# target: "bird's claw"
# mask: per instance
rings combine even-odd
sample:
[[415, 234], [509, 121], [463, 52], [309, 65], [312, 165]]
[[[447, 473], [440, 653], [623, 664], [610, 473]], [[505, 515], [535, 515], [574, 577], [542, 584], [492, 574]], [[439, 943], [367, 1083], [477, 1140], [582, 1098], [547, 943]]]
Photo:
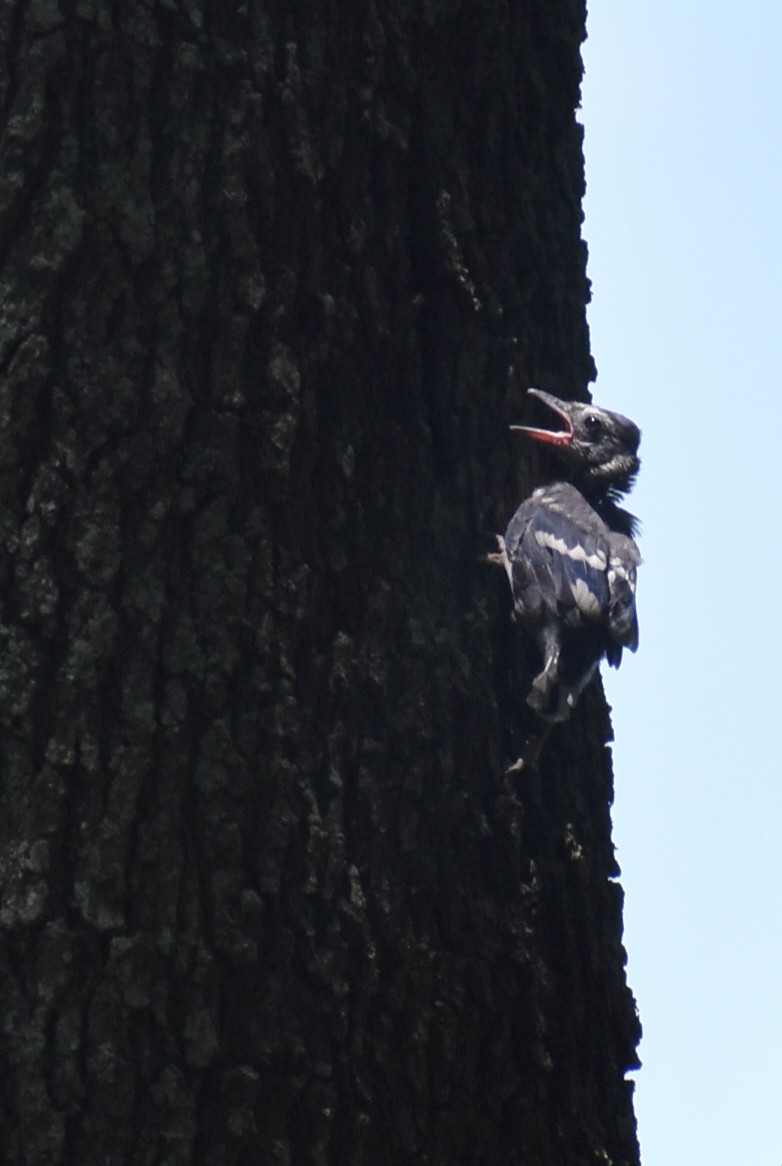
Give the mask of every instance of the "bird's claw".
[[486, 562], [502, 567], [505, 571], [512, 588], [513, 584], [512, 567], [508, 554], [504, 537], [500, 534], [495, 535], [497, 547], [497, 551], [486, 555]]
[[486, 555], [486, 560], [491, 563], [494, 563], [498, 565], [505, 566], [508, 560], [506, 544], [503, 535], [497, 534], [495, 536], [497, 547], [497, 551]]
[[531, 772], [537, 769], [540, 756], [544, 746], [553, 727], [551, 723], [546, 723], [538, 734], [528, 739], [521, 755], [505, 772], [506, 776], [517, 774], [523, 772]]

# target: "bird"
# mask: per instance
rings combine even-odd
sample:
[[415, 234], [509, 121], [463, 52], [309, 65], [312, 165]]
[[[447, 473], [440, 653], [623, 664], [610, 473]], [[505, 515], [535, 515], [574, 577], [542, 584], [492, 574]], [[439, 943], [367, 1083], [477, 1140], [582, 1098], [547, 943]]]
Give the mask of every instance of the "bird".
[[527, 392], [545, 404], [563, 424], [557, 430], [518, 425], [509, 428], [553, 447], [566, 470], [561, 479], [539, 487], [516, 511], [489, 560], [505, 568], [511, 589], [515, 621], [530, 635], [538, 650], [542, 667], [533, 680], [526, 702], [548, 726], [566, 720], [604, 657], [613, 667], [619, 667], [624, 649], [637, 650], [639, 637], [635, 597], [637, 570], [642, 560], [635, 538], [639, 521], [618, 503], [632, 488], [639, 470], [640, 429], [626, 417], [591, 404], [562, 400], [536, 387]]

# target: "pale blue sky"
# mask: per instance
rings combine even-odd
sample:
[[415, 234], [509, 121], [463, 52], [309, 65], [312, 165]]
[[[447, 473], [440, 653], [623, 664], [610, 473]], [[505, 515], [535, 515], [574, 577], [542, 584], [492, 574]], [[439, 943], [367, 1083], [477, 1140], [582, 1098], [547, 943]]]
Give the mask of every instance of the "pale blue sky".
[[584, 231], [590, 253], [592, 347], [599, 371], [594, 400], [633, 417], [643, 428], [643, 469], [630, 506], [643, 520], [641, 547], [645, 560], [639, 585], [641, 648], [605, 681], [614, 710], [616, 790], [614, 829], [626, 895], [625, 918], [630, 982], [636, 994], [645, 1031], [635, 1088], [643, 1166], [779, 1166], [782, 1162], [782, 777], [782, 600], [782, 100], [779, 94], [782, 12], [780, 0], [746, 0], [742, 5], [712, 0], [591, 0], [583, 102], [588, 190]]

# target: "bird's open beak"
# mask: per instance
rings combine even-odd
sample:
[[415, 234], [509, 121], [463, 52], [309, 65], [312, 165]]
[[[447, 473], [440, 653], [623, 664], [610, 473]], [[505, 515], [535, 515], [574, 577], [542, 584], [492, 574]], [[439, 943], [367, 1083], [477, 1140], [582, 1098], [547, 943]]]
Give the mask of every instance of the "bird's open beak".
[[537, 440], [558, 446], [567, 446], [573, 442], [573, 426], [569, 415], [562, 402], [552, 395], [535, 388], [530, 388], [527, 393], [537, 397], [545, 403], [564, 423], [565, 429], [557, 431], [553, 431], [532, 427], [517, 425], [510, 425], [511, 431], [524, 433]]

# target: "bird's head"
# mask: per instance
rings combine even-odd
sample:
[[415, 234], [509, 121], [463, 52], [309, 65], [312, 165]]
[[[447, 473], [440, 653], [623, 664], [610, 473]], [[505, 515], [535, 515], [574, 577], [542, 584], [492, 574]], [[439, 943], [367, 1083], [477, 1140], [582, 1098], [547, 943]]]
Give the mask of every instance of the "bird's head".
[[625, 416], [588, 404], [561, 400], [542, 390], [531, 388], [527, 392], [542, 401], [563, 421], [563, 428], [556, 431], [512, 424], [511, 431], [525, 433], [537, 440], [554, 446], [560, 456], [572, 469], [574, 479], [585, 486], [622, 494], [630, 489], [640, 466], [640, 460], [637, 453], [641, 436], [639, 428]]

